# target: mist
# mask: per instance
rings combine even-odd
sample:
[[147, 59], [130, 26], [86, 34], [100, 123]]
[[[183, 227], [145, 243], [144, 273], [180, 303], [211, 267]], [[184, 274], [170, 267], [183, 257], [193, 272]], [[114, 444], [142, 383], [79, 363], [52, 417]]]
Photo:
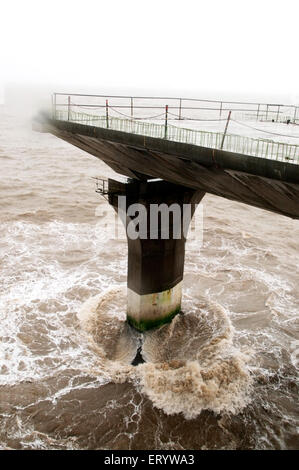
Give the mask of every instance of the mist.
[[299, 103], [297, 45], [297, 27], [298, 9], [295, 1], [238, 2], [234, 0], [224, 2], [213, 0], [207, 4], [190, 0], [182, 4], [176, 1], [127, 2], [113, 0], [105, 3], [92, 0], [83, 3], [76, 1], [43, 1], [29, 0], [25, 2], [13, 0], [2, 5], [2, 21], [0, 33], [1, 44], [6, 44], [0, 51], [0, 102], [13, 103], [27, 101], [45, 103], [53, 91], [83, 93], [178, 96], [211, 99], [237, 99], [292, 104]]

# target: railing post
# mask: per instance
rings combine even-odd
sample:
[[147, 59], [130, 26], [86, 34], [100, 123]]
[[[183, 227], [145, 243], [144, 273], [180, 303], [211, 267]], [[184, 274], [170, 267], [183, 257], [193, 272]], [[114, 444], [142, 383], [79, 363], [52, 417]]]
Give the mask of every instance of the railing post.
[[297, 110], [297, 106], [295, 106], [294, 109], [294, 113], [293, 122], [296, 123], [296, 116]]
[[268, 107], [269, 107], [267, 103], [266, 112], [266, 122], [268, 119]]
[[277, 114], [276, 121], [278, 122], [279, 115], [280, 109], [280, 105], [278, 105]]
[[133, 121], [133, 98], [132, 96], [130, 100], [131, 102], [131, 118]]
[[258, 104], [257, 113], [257, 121], [259, 117], [260, 108], [260, 104]]
[[164, 138], [167, 139], [167, 133], [168, 117], [168, 105], [166, 105], [165, 108], [165, 129]]
[[220, 148], [221, 150], [223, 149], [224, 141], [226, 136], [227, 130], [231, 115], [231, 111], [229, 111], [229, 112], [225, 128], [221, 144]]
[[70, 118], [70, 105], [71, 99], [69, 95], [68, 97], [68, 117], [67, 119], [69, 122]]
[[108, 100], [106, 98], [106, 127], [109, 128], [109, 117], [108, 108], [109, 108], [108, 104]]
[[220, 112], [219, 119], [221, 119], [222, 111], [222, 101], [220, 104]]
[[181, 117], [182, 104], [182, 100], [180, 97], [179, 102], [179, 120], [183, 119]]

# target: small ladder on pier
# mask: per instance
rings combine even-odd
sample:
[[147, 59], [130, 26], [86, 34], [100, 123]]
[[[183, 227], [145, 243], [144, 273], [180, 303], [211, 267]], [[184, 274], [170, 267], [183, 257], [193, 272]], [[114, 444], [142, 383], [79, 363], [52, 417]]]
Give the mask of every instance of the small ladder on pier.
[[96, 181], [95, 182], [96, 187], [95, 192], [101, 194], [106, 200], [109, 193], [108, 188], [108, 179], [107, 179], [95, 177], [92, 178]]

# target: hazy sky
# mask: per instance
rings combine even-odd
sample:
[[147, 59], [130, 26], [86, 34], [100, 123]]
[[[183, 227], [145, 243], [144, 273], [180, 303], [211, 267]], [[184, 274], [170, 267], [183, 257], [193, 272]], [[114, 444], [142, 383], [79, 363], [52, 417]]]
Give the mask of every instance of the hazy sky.
[[299, 67], [298, 32], [299, 2], [290, 0], [237, 0], [207, 0], [203, 1], [183, 0], [104, 0], [2, 0], [0, 8], [0, 87], [9, 82], [23, 84], [55, 85], [56, 90], [83, 90], [93, 86], [99, 92], [136, 90], [192, 94], [197, 96], [207, 92], [210, 96], [234, 92], [256, 96], [265, 94], [290, 96], [291, 100], [299, 101]]

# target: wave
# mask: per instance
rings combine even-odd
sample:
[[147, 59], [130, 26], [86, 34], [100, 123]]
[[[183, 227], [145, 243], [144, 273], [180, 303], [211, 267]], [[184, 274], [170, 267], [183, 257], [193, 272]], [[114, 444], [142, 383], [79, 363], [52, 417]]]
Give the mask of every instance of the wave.
[[[233, 329], [226, 311], [218, 305], [204, 299], [191, 302], [185, 299], [183, 303], [183, 313], [176, 316], [171, 323], [160, 328], [141, 334], [129, 326], [125, 320], [125, 288], [113, 288], [88, 300], [82, 307], [78, 315], [82, 327], [89, 336], [91, 346], [99, 356], [102, 374], [104, 369], [112, 382], [132, 382], [140, 392], [149, 397], [153, 404], [168, 414], [182, 413], [188, 420], [198, 416], [202, 410], [210, 410], [216, 413], [224, 412], [237, 413], [249, 404], [252, 380], [246, 365], [247, 357], [233, 345]], [[133, 367], [132, 362], [137, 352], [139, 347], [145, 363]]]

